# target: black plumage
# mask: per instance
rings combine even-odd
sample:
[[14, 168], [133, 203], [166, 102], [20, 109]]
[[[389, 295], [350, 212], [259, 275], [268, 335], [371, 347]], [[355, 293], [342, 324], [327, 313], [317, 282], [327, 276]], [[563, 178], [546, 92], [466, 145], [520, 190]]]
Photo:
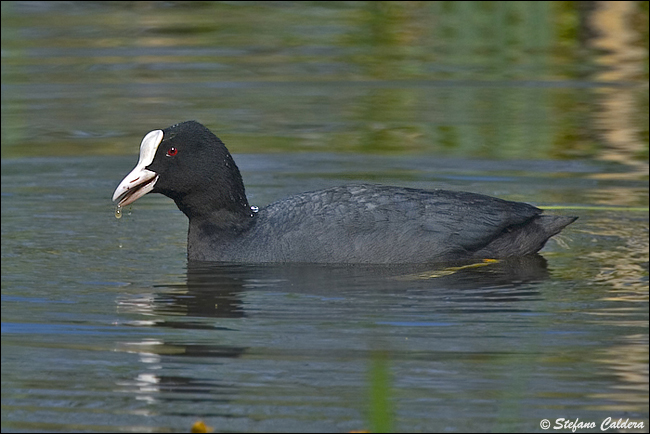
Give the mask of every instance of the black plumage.
[[[222, 142], [204, 126], [193, 120], [169, 127], [149, 141], [157, 146], [152, 161], [144, 167], [142, 152], [141, 162], [116, 190], [114, 200], [121, 199], [120, 203], [130, 203], [147, 192], [161, 193], [173, 199], [189, 220], [188, 245], [188, 259], [193, 260], [258, 263], [269, 262], [350, 263], [432, 263], [484, 258], [500, 258], [526, 255], [539, 251], [549, 239], [578, 218], [542, 214], [541, 210], [529, 204], [504, 200], [474, 193], [439, 190], [428, 190], [365, 184], [348, 185], [294, 195], [253, 212], [247, 200], [241, 175], [232, 157]], [[136, 192], [154, 177], [154, 185], [143, 192]], [[140, 166], [149, 176], [136, 176]]]

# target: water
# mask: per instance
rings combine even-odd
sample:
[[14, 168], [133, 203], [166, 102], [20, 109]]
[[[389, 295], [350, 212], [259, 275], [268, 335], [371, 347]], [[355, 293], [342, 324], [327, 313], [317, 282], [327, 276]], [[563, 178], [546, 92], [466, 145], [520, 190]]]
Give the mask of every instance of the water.
[[[2, 431], [185, 431], [200, 419], [219, 431], [346, 431], [370, 428], [378, 393], [385, 393], [393, 428], [402, 431], [537, 431], [541, 420], [563, 418], [600, 424], [607, 418], [648, 422], [648, 232], [647, 81], [638, 52], [643, 40], [635, 4], [602, 5], [590, 11], [540, 4], [360, 4], [110, 3], [2, 3]], [[152, 194], [123, 209], [117, 220], [111, 193], [138, 160], [138, 146], [146, 133], [189, 118], [204, 122], [226, 142], [241, 170], [251, 205], [259, 207], [294, 193], [359, 181], [415, 187], [466, 190], [558, 208], [548, 212], [581, 217], [536, 257], [460, 268], [188, 264], [185, 259], [187, 220], [168, 198]], [[623, 31], [601, 28], [585, 41], [573, 37], [571, 23], [581, 20], [596, 29], [603, 15], [628, 24]], [[387, 387], [378, 391], [377, 361], [385, 363]]]

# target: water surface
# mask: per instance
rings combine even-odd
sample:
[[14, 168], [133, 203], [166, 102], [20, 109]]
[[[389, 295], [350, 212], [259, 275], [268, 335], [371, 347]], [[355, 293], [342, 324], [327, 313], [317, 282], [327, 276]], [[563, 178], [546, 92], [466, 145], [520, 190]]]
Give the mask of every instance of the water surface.
[[[619, 420], [648, 421], [648, 277], [647, 6], [631, 2], [603, 2], [591, 9], [564, 3], [187, 3], [2, 2], [2, 431], [186, 431], [199, 419], [220, 431], [346, 431], [372, 428], [381, 373], [372, 367], [381, 362], [388, 379], [381, 395], [388, 400], [393, 428], [400, 431], [538, 431], [541, 419]], [[188, 264], [185, 258], [187, 221], [168, 198], [152, 195], [139, 200], [116, 219], [110, 198], [116, 185], [136, 163], [139, 142], [147, 132], [187, 119], [200, 120], [225, 140], [241, 170], [251, 204], [262, 206], [291, 194], [355, 181], [470, 191], [556, 208], [548, 211], [580, 218], [533, 258], [463, 267]]]

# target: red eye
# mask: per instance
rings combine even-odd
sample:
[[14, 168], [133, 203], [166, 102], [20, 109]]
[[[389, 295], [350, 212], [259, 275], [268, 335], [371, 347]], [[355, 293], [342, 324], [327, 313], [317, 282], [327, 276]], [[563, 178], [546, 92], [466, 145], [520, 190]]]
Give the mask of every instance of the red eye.
[[171, 147], [167, 152], [166, 156], [174, 156], [176, 155], [178, 151], [175, 147]]

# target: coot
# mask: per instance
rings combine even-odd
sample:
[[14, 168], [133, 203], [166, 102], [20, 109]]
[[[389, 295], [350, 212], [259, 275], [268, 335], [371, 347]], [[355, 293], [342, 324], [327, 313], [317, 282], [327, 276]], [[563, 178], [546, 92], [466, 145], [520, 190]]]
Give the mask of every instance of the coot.
[[467, 192], [419, 189], [363, 184], [348, 185], [299, 194], [273, 203], [254, 212], [248, 202], [239, 169], [222, 141], [197, 121], [187, 121], [164, 129], [151, 131], [142, 140], [139, 162], [114, 191], [113, 200], [124, 206], [151, 192], [169, 196], [189, 219], [187, 256], [189, 260], [257, 263], [270, 262], [343, 263], [423, 263], [520, 256], [538, 252], [551, 237], [578, 218], [542, 214], [541, 210], [531, 205]]

